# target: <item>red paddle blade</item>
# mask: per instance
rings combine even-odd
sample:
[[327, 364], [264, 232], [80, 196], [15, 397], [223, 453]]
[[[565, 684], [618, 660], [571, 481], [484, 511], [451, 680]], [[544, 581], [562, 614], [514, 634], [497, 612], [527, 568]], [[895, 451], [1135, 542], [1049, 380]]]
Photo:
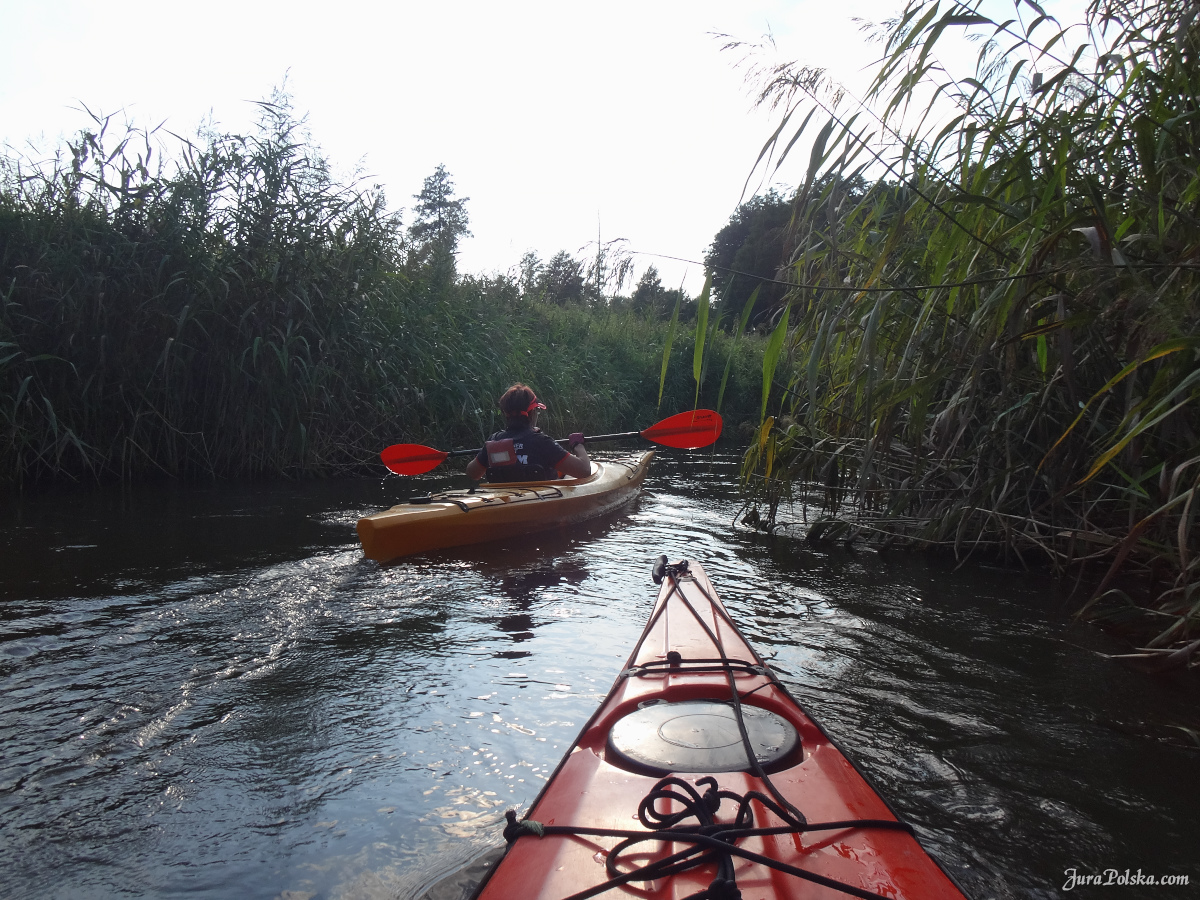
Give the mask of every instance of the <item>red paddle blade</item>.
[[680, 449], [694, 449], [711, 445], [719, 438], [722, 428], [722, 419], [716, 411], [702, 409], [677, 414], [663, 420], [641, 432], [642, 437], [659, 444]]
[[414, 444], [397, 444], [388, 447], [380, 453], [383, 464], [392, 472], [403, 475], [416, 475], [430, 471], [438, 466], [448, 457], [448, 453], [427, 446]]

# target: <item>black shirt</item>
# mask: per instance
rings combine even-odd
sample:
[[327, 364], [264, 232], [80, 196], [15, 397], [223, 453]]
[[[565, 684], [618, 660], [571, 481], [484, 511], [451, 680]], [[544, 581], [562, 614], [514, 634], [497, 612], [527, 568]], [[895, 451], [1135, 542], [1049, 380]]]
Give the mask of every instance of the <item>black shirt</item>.
[[488, 442], [512, 439], [516, 459], [513, 465], [489, 466], [487, 447], [483, 447], [475, 459], [487, 469], [487, 480], [496, 482], [546, 480], [561, 477], [556, 466], [567, 455], [567, 451], [539, 430], [523, 427], [496, 432]]

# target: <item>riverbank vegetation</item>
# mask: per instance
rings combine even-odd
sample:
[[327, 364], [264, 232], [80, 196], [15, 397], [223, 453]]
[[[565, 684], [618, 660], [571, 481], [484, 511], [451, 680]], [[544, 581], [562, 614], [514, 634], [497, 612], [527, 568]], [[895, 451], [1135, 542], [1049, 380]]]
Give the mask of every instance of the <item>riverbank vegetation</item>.
[[[1193, 3], [1094, 0], [1083, 25], [1061, 26], [1030, 2], [1018, 2], [1003, 19], [984, 14], [992, 5], [913, 1], [880, 32], [883, 56], [868, 96], [854, 102], [822, 72], [794, 63], [767, 65], [749, 57], [761, 103], [778, 111], [780, 126], [763, 153], [778, 162], [795, 146], [812, 147], [806, 179], [792, 200], [783, 265], [775, 279], [789, 285], [772, 304], [777, 337], [767, 353], [794, 363], [794, 378], [775, 378], [769, 413], [745, 459], [749, 524], [771, 531], [798, 525], [809, 540], [869, 541], [881, 546], [946, 547], [963, 557], [978, 550], [1044, 562], [1097, 583], [1087, 613], [1142, 627], [1147, 657], [1164, 665], [1189, 663], [1200, 643], [1200, 552], [1195, 524], [1200, 486], [1200, 320], [1200, 25]], [[788, 499], [801, 499], [818, 514], [787, 522]], [[958, 71], [966, 47], [971, 63]]]
[[[459, 274], [455, 252], [469, 225], [465, 197], [457, 197], [451, 174], [439, 166], [416, 196], [407, 227], [379, 189], [336, 177], [281, 94], [262, 104], [258, 131], [247, 136], [208, 131], [189, 141], [98, 121], [46, 162], [8, 153], [0, 177], [0, 468], [9, 486], [61, 478], [211, 477], [319, 473], [378, 466], [378, 451], [397, 440], [473, 446], [498, 426], [493, 400], [515, 379], [534, 383], [551, 407], [542, 424], [550, 433], [627, 431], [692, 406], [697, 394], [692, 371], [693, 338], [672, 321], [695, 316], [697, 300], [663, 288], [652, 269], [631, 286], [629, 256], [618, 242], [542, 261], [530, 253], [509, 274]], [[737, 343], [714, 328], [708, 354], [722, 367], [735, 354], [724, 405], [752, 417], [759, 391], [752, 339]], [[706, 372], [701, 401], [715, 405], [719, 382]], [[679, 363], [660, 381], [666, 346]]]

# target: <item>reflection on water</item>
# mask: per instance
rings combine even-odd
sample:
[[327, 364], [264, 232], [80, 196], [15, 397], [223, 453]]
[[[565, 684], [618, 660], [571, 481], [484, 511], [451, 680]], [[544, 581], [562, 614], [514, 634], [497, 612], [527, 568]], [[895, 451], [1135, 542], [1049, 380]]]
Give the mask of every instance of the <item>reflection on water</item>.
[[[150, 896], [337, 898], [408, 897], [497, 842], [504, 809], [528, 805], [610, 685], [643, 625], [655, 592], [647, 574], [657, 554], [699, 558], [753, 643], [976, 897], [1056, 897], [1069, 867], [1189, 874], [1199, 830], [1191, 804], [1200, 791], [1195, 755], [1176, 725], [1196, 726], [1196, 687], [1186, 679], [1156, 679], [1121, 668], [1095, 652], [1114, 649], [1105, 636], [1067, 623], [1053, 585], [1039, 577], [976, 566], [958, 570], [920, 557], [819, 551], [733, 531], [735, 460], [658, 456], [639, 505], [625, 514], [560, 533], [380, 566], [363, 560], [352, 537], [356, 518], [416, 490], [398, 479], [52, 493], [11, 502], [4, 512], [0, 654], [0, 879], [13, 897]], [[422, 491], [454, 483], [445, 477], [420, 479]], [[1133, 888], [1113, 888], [1105, 896], [1139, 896]]]

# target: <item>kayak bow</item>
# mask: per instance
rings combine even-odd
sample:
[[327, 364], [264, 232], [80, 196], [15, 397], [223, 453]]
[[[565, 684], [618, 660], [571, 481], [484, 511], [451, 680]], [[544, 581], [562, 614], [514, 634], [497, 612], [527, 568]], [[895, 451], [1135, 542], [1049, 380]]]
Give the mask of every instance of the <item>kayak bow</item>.
[[685, 561], [668, 567], [664, 556], [654, 574], [662, 585], [650, 622], [614, 685], [521, 822], [510, 811], [505, 855], [475, 892], [478, 900], [566, 900], [603, 895], [662, 900], [692, 897], [757, 899], [858, 897], [867, 900], [963, 900], [963, 894], [815, 721], [800, 708], [738, 631], [699, 564]]

